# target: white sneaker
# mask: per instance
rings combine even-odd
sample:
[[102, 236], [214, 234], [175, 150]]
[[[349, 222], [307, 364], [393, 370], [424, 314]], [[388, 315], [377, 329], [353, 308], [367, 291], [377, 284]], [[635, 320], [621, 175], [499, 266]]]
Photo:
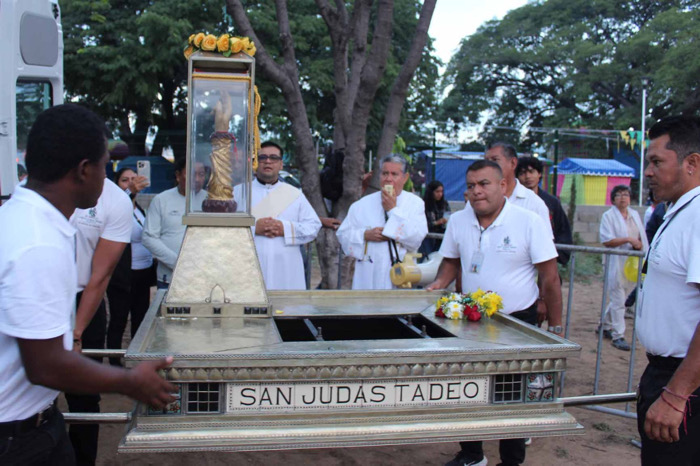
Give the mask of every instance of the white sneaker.
[[461, 450], [455, 457], [454, 459], [445, 464], [445, 466], [485, 466], [489, 463], [485, 456], [479, 461], [474, 461], [466, 462], [469, 461], [463, 458]]
[[524, 443], [526, 447], [527, 446], [530, 446], [532, 443], [532, 438], [526, 438]]
[[464, 463], [463, 462], [464, 466], [486, 466], [488, 463], [488, 461], [486, 457], [484, 455], [484, 457], [481, 461], [477, 462]]

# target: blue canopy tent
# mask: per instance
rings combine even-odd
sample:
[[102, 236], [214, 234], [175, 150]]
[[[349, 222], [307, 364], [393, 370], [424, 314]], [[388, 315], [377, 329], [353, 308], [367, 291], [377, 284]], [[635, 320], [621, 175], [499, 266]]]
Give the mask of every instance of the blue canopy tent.
[[571, 199], [572, 184], [575, 183], [576, 203], [590, 205], [610, 205], [609, 195], [611, 190], [617, 185], [630, 185], [631, 178], [635, 176], [635, 170], [628, 166], [618, 161], [610, 159], [595, 159], [567, 158], [558, 165], [558, 178], [557, 182], [558, 190], [557, 194], [564, 203], [568, 203]]

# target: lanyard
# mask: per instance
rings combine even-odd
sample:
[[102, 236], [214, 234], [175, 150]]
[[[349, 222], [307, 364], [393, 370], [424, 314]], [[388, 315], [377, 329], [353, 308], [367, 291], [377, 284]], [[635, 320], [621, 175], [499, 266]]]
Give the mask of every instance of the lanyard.
[[480, 232], [478, 244], [478, 251], [481, 252], [482, 237], [484, 232], [492, 225], [487, 226], [486, 228], [482, 228], [480, 224], [479, 226]]
[[[654, 237], [653, 242], [658, 245], [661, 235], [674, 219], [679, 215], [682, 210], [693, 202], [700, 194], [697, 194], [682, 206], [663, 224], [660, 229]], [[642, 273], [646, 274], [648, 267], [648, 262], [649, 254], [651, 253], [652, 247], [650, 246], [645, 257], [644, 264], [643, 263]]]
[[140, 220], [136, 214], [135, 209], [133, 213], [134, 218], [143, 230], [144, 226], [143, 224]]

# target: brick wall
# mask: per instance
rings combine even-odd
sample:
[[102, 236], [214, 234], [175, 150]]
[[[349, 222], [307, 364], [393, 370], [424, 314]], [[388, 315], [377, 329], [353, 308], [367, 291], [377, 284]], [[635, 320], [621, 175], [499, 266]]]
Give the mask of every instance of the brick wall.
[[[581, 241], [586, 244], [599, 244], [599, 236], [600, 220], [604, 212], [608, 210], [611, 206], [578, 205], [576, 208], [575, 217], [572, 223], [572, 230], [574, 234], [578, 233]], [[647, 207], [630, 206], [638, 212], [642, 221], [644, 213]], [[563, 205], [564, 210], [568, 213], [568, 205]]]

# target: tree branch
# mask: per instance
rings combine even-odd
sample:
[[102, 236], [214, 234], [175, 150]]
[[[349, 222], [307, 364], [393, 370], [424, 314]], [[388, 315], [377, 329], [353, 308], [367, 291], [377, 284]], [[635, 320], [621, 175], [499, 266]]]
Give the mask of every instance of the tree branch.
[[289, 19], [286, 0], [275, 0], [279, 34], [281, 44], [283, 59], [285, 64], [284, 67], [290, 78], [295, 82], [299, 82], [298, 68], [294, 48], [293, 38], [290, 30]]
[[380, 0], [376, 14], [376, 21], [373, 33], [372, 45], [361, 73], [359, 87], [353, 103], [351, 123], [347, 149], [348, 153], [344, 160], [343, 196], [340, 201], [342, 210], [347, 209], [351, 203], [360, 197], [362, 187], [352, 181], [361, 179], [363, 172], [367, 123], [376, 92], [378, 88], [385, 69], [391, 43], [394, 4], [392, 0]]
[[255, 58], [257, 66], [278, 86], [283, 89], [290, 89], [290, 81], [283, 68], [277, 63], [274, 60], [267, 51], [265, 45], [260, 41], [251, 24], [244, 8], [240, 0], [226, 0], [227, 9], [234, 19], [237, 27], [241, 34], [248, 37], [254, 42], [257, 50]]
[[349, 28], [347, 22], [347, 12], [342, 1], [336, 0], [337, 9], [333, 10], [326, 0], [315, 0], [330, 33], [333, 46], [334, 91], [336, 102], [336, 107], [334, 111], [334, 143], [337, 150], [345, 147], [349, 124], [349, 113], [345, 111], [350, 106], [347, 91], [347, 80]]
[[386, 108], [381, 137], [377, 151], [377, 160], [391, 152], [398, 128], [401, 112], [405, 102], [409, 85], [421, 60], [428, 38], [428, 31], [437, 0], [425, 0], [423, 4], [408, 55], [400, 71], [393, 84], [389, 101]]
[[366, 53], [371, 7], [374, 0], [357, 0], [353, 9], [352, 27], [353, 49], [351, 66], [350, 71], [350, 80], [348, 86], [348, 105], [345, 110], [350, 118], [360, 84], [361, 75], [367, 59]]

